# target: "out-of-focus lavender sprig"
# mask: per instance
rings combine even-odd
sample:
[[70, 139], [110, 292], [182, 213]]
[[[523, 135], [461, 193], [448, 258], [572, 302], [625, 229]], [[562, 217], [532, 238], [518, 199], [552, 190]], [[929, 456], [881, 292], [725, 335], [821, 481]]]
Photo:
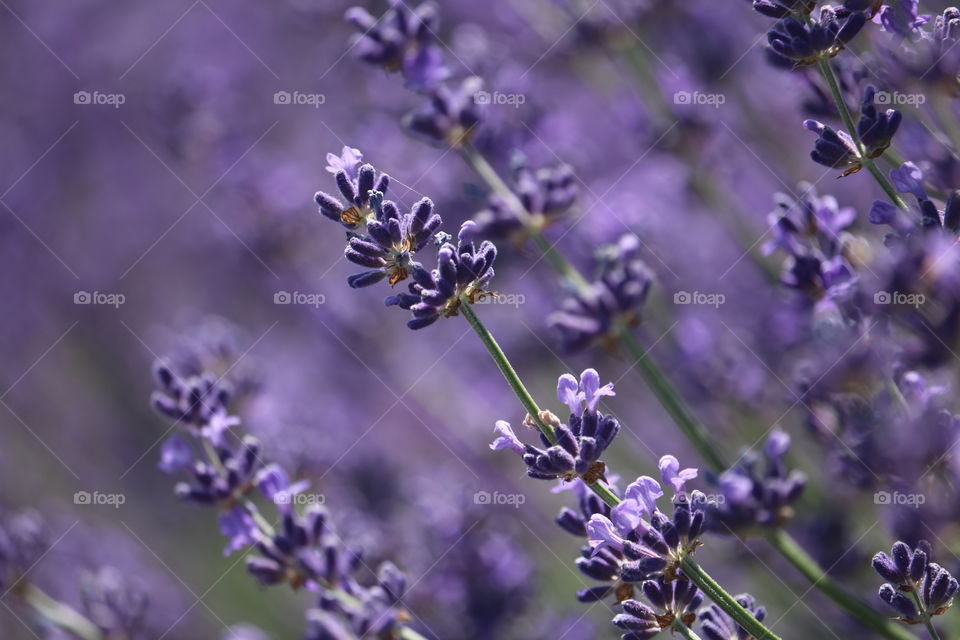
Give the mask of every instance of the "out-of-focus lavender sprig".
[[768, 437], [763, 450], [766, 468], [760, 470], [758, 456], [751, 452], [746, 452], [736, 466], [722, 473], [716, 480], [723, 499], [709, 505], [707, 525], [711, 530], [723, 533], [744, 534], [755, 528], [781, 528], [793, 515], [792, 504], [799, 499], [806, 485], [806, 476], [798, 471], [788, 471], [783, 459], [790, 444], [790, 437], [782, 431], [776, 431]]
[[346, 14], [346, 20], [361, 32], [352, 37], [352, 53], [364, 61], [388, 70], [401, 72], [409, 88], [415, 91], [431, 91], [449, 76], [450, 72], [445, 65], [435, 34], [439, 17], [435, 4], [426, 2], [414, 8], [409, 7], [405, 2], [394, 0], [389, 10], [378, 19], [361, 7], [351, 7]]
[[[362, 585], [355, 576], [364, 566], [360, 552], [350, 548], [336, 532], [324, 506], [312, 502], [301, 514], [296, 507], [299, 497], [307, 488], [306, 482], [292, 482], [283, 467], [262, 461], [260, 444], [254, 437], [231, 432], [241, 421], [227, 412], [230, 395], [224, 384], [207, 374], [182, 380], [168, 365], [159, 362], [153, 369], [159, 389], [152, 397], [152, 404], [160, 413], [176, 421], [194, 445], [175, 433], [162, 447], [160, 468], [169, 474], [189, 470], [193, 482], [177, 484], [175, 492], [183, 500], [220, 508], [219, 527], [228, 542], [225, 554], [251, 547], [254, 552], [246, 560], [247, 570], [259, 584], [268, 586], [288, 584], [295, 589], [303, 587], [317, 594], [317, 606], [308, 612], [307, 640], [360, 637], [421, 639], [420, 635], [405, 625], [409, 618], [401, 603], [406, 587], [406, 577], [389, 561], [379, 565], [374, 585]], [[276, 507], [277, 525], [272, 525], [260, 513], [251, 496], [255, 490]]]
[[519, 243], [523, 243], [528, 225], [541, 230], [566, 213], [577, 199], [579, 188], [571, 167], [565, 164], [549, 167], [543, 167], [535, 170], [529, 167], [525, 158], [516, 155], [513, 160], [512, 188], [531, 217], [527, 225], [520, 221], [500, 194], [494, 193], [490, 195], [487, 208], [477, 213], [474, 218], [480, 227], [480, 232], [486, 236], [502, 239], [514, 239]]
[[561, 346], [567, 351], [576, 351], [598, 343], [609, 348], [617, 344], [622, 332], [636, 325], [639, 321], [639, 310], [646, 298], [653, 283], [654, 275], [640, 256], [640, 242], [636, 236], [627, 233], [615, 244], [600, 249], [596, 254], [598, 277], [587, 290], [574, 292], [563, 301], [560, 309], [549, 316], [547, 322], [559, 335]]

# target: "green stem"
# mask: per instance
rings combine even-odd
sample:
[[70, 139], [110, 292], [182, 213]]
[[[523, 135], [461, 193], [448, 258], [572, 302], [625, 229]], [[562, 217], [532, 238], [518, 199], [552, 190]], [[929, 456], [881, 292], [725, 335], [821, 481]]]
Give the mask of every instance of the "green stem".
[[868, 155], [864, 146], [858, 135], [855, 123], [844, 99], [835, 75], [828, 59], [820, 58], [817, 63], [818, 68], [829, 88], [842, 120], [847, 131], [855, 143], [860, 156], [860, 161], [868, 170], [892, 202], [902, 210], [907, 210], [907, 206], [888, 179]]
[[399, 632], [400, 636], [403, 640], [427, 640], [426, 638], [411, 628], [405, 626], [400, 628]]
[[521, 380], [505, 354], [493, 336], [476, 314], [465, 295], [461, 300], [460, 310], [482, 342], [511, 388], [538, 428], [551, 443], [557, 442], [553, 427], [545, 423], [540, 416], [540, 409], [535, 401]]
[[757, 640], [781, 640], [744, 608], [729, 594], [689, 556], [685, 556], [680, 565], [684, 575], [693, 582], [712, 600], [729, 615], [733, 618], [735, 622]]
[[52, 624], [84, 640], [105, 640], [99, 629], [84, 616], [71, 607], [52, 598], [38, 588], [30, 584], [26, 584], [20, 592], [23, 598], [39, 615]]
[[892, 640], [915, 640], [915, 636], [897, 623], [879, 613], [863, 601], [848, 593], [828, 576], [823, 571], [813, 558], [808, 555], [788, 533], [778, 530], [767, 534], [766, 539], [773, 547], [808, 579], [814, 586], [867, 627]]
[[706, 462], [716, 471], [722, 471], [726, 466], [716, 448], [709, 440], [706, 429], [694, 416], [691, 410], [660, 368], [633, 334], [625, 330], [619, 333], [621, 343], [635, 360], [636, 365], [654, 395], [682, 432]]
[[588, 290], [591, 286], [575, 267], [565, 259], [543, 234], [535, 223], [533, 218], [519, 199], [480, 152], [470, 144], [465, 144], [460, 150], [460, 155], [465, 161], [510, 210], [510, 211], [524, 227], [528, 236], [554, 270], [558, 272], [571, 286], [580, 291]]
[[930, 615], [926, 610], [916, 589], [912, 589], [911, 592], [912, 597], [920, 613], [924, 624], [932, 640], [940, 640], [940, 637], [933, 624]]
[[673, 630], [677, 631], [681, 636], [689, 640], [701, 640], [699, 636], [688, 627], [678, 618], [674, 620], [672, 626]]

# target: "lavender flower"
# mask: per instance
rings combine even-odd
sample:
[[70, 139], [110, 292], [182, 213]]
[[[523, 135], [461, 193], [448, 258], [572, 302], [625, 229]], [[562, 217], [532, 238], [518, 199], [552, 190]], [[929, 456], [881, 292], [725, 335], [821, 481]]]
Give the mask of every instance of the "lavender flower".
[[793, 17], [787, 17], [778, 22], [768, 34], [767, 38], [772, 50], [781, 57], [791, 61], [796, 66], [813, 65], [820, 59], [834, 57], [856, 36], [866, 23], [866, 17], [860, 13], [851, 13], [842, 24], [835, 9], [828, 6], [821, 9], [818, 21], [807, 24]]
[[343, 156], [339, 159], [328, 157], [328, 170], [335, 169], [334, 174], [337, 187], [347, 204], [343, 204], [336, 197], [319, 190], [314, 198], [322, 215], [341, 224], [349, 230], [361, 233], [365, 232], [367, 223], [376, 219], [376, 214], [371, 205], [370, 198], [372, 192], [385, 193], [389, 185], [389, 176], [383, 173], [378, 174], [372, 165], [364, 164], [358, 168], [354, 168], [362, 156], [357, 150], [344, 147]]
[[770, 528], [781, 526], [792, 517], [791, 505], [799, 499], [806, 485], [805, 475], [798, 471], [788, 472], [783, 458], [790, 445], [790, 437], [783, 432], [775, 431], [768, 438], [764, 447], [766, 467], [762, 474], [758, 468], [758, 458], [752, 453], [747, 451], [742, 457], [742, 462], [719, 476], [717, 483], [724, 499], [709, 509], [708, 526], [714, 531], [736, 533], [746, 531], [754, 527]]
[[842, 176], [846, 176], [859, 171], [862, 167], [860, 154], [853, 139], [843, 130], [838, 131], [829, 126], [814, 120], [806, 120], [803, 124], [804, 128], [819, 135], [810, 156], [817, 163], [831, 168], [844, 169]]
[[902, 114], [894, 109], [889, 109], [882, 113], [878, 112], [874, 102], [876, 91], [874, 87], [870, 86], [865, 89], [860, 108], [860, 116], [857, 126], [857, 134], [864, 147], [869, 158], [877, 158], [889, 147], [902, 119]]
[[882, 6], [879, 11], [881, 23], [885, 30], [904, 39], [913, 39], [918, 36], [918, 28], [929, 22], [929, 16], [922, 16], [918, 14], [918, 0], [895, 0]]
[[401, 71], [409, 88], [416, 91], [432, 90], [450, 75], [444, 63], [442, 54], [436, 42], [435, 32], [438, 28], [438, 11], [433, 3], [424, 3], [412, 10], [403, 2], [394, 0], [389, 10], [378, 20], [361, 7], [350, 8], [346, 15], [347, 21], [361, 32], [352, 38], [352, 51], [361, 60], [382, 67], [388, 71]]
[[801, 183], [798, 188], [802, 195], [797, 199], [784, 194], [776, 194], [776, 208], [768, 217], [774, 237], [763, 246], [764, 253], [769, 254], [778, 249], [788, 254], [781, 280], [786, 286], [803, 291], [817, 301], [823, 298], [834, 299], [843, 297], [857, 280], [856, 270], [847, 258], [851, 237], [846, 230], [855, 222], [856, 212], [852, 207], [840, 207], [836, 199], [830, 195], [819, 196], [809, 184]]
[[481, 115], [476, 96], [482, 90], [483, 82], [479, 77], [468, 77], [455, 87], [445, 83], [432, 92], [428, 99], [422, 106], [406, 115], [403, 120], [403, 127], [413, 135], [435, 145], [443, 147], [460, 148], [472, 139], [476, 128], [481, 123]]
[[662, 575], [654, 580], [645, 581], [641, 586], [642, 593], [653, 608], [635, 600], [626, 600], [621, 603], [623, 613], [616, 615], [613, 620], [614, 625], [628, 632], [623, 638], [627, 640], [644, 640], [652, 637], [662, 630], [669, 628], [677, 619], [689, 628], [697, 619], [696, 611], [705, 598], [702, 593], [691, 581], [681, 578], [667, 582]]
[[[524, 158], [520, 157], [514, 160], [513, 182], [512, 189], [532, 219], [527, 223], [537, 229], [542, 229], [567, 212], [576, 200], [579, 191], [575, 176], [571, 167], [565, 164], [533, 170], [528, 167]], [[500, 196], [493, 194], [490, 198], [487, 209], [481, 211], [474, 217], [484, 235], [500, 238], [518, 237], [521, 241], [524, 225], [514, 214]]]
[[638, 311], [648, 295], [653, 279], [653, 274], [639, 256], [641, 244], [636, 236], [630, 234], [622, 236], [617, 244], [602, 248], [597, 254], [598, 277], [588, 290], [576, 292], [565, 299], [560, 309], [548, 316], [548, 323], [558, 335], [562, 346], [567, 351], [581, 350], [594, 343], [611, 345], [616, 343], [619, 331], [637, 324], [639, 317]]
[[[952, 604], [953, 597], [960, 587], [957, 580], [945, 569], [939, 565], [930, 561], [933, 548], [925, 541], [921, 541], [915, 550], [905, 543], [899, 540], [893, 546], [891, 555], [881, 552], [875, 555], [872, 562], [874, 569], [889, 582], [882, 585], [879, 592], [880, 598], [900, 615], [900, 620], [908, 624], [916, 624], [922, 622], [925, 617], [944, 614]], [[918, 610], [916, 599], [905, 594], [915, 594], [924, 610]]]
[[438, 251], [438, 267], [429, 272], [419, 264], [412, 264], [411, 274], [413, 281], [409, 286], [409, 291], [386, 298], [386, 306], [395, 306], [412, 311], [414, 318], [407, 323], [411, 329], [420, 329], [429, 326], [441, 317], [456, 316], [461, 305], [465, 303], [470, 304], [475, 297], [483, 293], [494, 275], [493, 264], [497, 254], [496, 248], [490, 241], [484, 241], [477, 247], [474, 241], [477, 229], [475, 222], [467, 221], [460, 227], [457, 246], [445, 241]]
[[590, 484], [604, 477], [605, 464], [598, 459], [610, 445], [620, 430], [620, 425], [616, 418], [597, 411], [601, 397], [614, 395], [612, 382], [601, 387], [598, 373], [593, 369], [587, 369], [581, 374], [579, 383], [571, 374], [563, 374], [558, 381], [558, 400], [568, 406], [570, 414], [567, 424], [562, 423], [554, 414], [545, 411], [541, 413], [540, 419], [553, 427], [557, 441], [554, 445], [541, 434], [541, 440], [545, 449], [522, 443], [515, 435], [510, 424], [502, 420], [497, 422], [496, 431], [500, 436], [489, 446], [494, 450], [511, 449], [520, 455], [527, 466], [527, 472], [530, 477], [540, 479], [561, 479], [569, 481], [579, 478]]
[[[658, 510], [657, 501], [663, 494], [660, 484], [649, 476], [643, 476], [627, 487], [622, 502], [611, 510], [609, 515], [593, 514], [587, 524], [591, 556], [580, 569], [595, 579], [618, 580], [627, 585], [664, 576], [668, 581], [676, 578], [680, 561], [687, 555], [693, 553], [700, 544], [699, 537], [704, 528], [705, 513], [702, 507], [707, 498], [699, 491], [685, 492], [683, 485], [685, 480], [676, 484], [673, 505], [673, 516], [669, 517]], [[672, 468], [672, 463], [660, 461], [664, 468]], [[618, 590], [619, 596], [629, 589]]]
[[391, 286], [407, 278], [415, 255], [430, 242], [433, 234], [441, 224], [441, 217], [434, 213], [433, 202], [428, 198], [423, 198], [415, 204], [409, 213], [401, 215], [395, 202], [383, 200], [383, 194], [374, 190], [370, 194], [370, 205], [374, 212], [374, 219], [367, 223], [365, 236], [351, 235], [345, 253], [347, 259], [370, 270], [348, 277], [350, 287], [357, 288], [371, 286], [387, 278]]
[[[728, 615], [715, 604], [711, 605], [700, 612], [701, 626], [701, 634], [705, 640], [750, 640], [751, 636]], [[766, 611], [764, 607], [757, 604], [756, 600], [748, 594], [735, 595], [735, 600], [755, 618], [762, 622], [766, 617]]]

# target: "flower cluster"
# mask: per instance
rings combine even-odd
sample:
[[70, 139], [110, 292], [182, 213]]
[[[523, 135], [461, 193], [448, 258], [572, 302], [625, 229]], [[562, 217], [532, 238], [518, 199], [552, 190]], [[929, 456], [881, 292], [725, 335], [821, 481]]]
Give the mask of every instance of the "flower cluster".
[[679, 469], [679, 464], [674, 456], [663, 456], [659, 464], [663, 481], [674, 486], [673, 517], [660, 512], [656, 501], [664, 495], [660, 483], [648, 476], [642, 476], [628, 486], [620, 503], [611, 509], [610, 515], [593, 514], [586, 526], [592, 554], [590, 566], [594, 575], [603, 575], [600, 568], [607, 568], [608, 579], [617, 578], [624, 583], [638, 583], [664, 575], [668, 580], [676, 578], [682, 559], [700, 547], [699, 535], [704, 531], [706, 495], [696, 490], [687, 493], [685, 483], [696, 476], [697, 469]]
[[[701, 633], [705, 640], [750, 640], [751, 636], [727, 614], [715, 604], [711, 605], [700, 612], [701, 628]], [[750, 594], [741, 594], [734, 597], [738, 604], [745, 609], [757, 620], [762, 622], [766, 617], [766, 611]]]
[[[916, 199], [916, 210], [911, 212], [920, 220], [919, 227], [925, 231], [944, 230], [955, 236], [960, 232], [960, 191], [952, 190], [948, 195], [942, 211], [928, 194], [922, 170], [910, 161], [890, 171], [891, 182], [898, 192], [905, 195], [913, 195]], [[910, 235], [917, 229], [914, 221], [907, 218], [907, 214], [885, 201], [876, 200], [869, 211], [870, 223], [891, 226], [895, 235], [902, 238]]]
[[697, 620], [697, 610], [704, 600], [703, 594], [691, 581], [681, 578], [668, 582], [662, 575], [655, 579], [643, 582], [640, 588], [644, 596], [652, 607], [632, 599], [619, 603], [624, 611], [613, 618], [613, 624], [627, 633], [621, 637], [625, 640], [646, 640], [658, 634], [661, 630], [671, 627], [676, 620], [689, 627]]
[[765, 469], [758, 469], [759, 458], [752, 452], [744, 453], [739, 464], [719, 475], [717, 483], [724, 500], [718, 500], [709, 510], [708, 526], [717, 532], [741, 533], [756, 527], [769, 528], [782, 526], [793, 514], [791, 505], [799, 499], [806, 485], [806, 479], [803, 473], [796, 471], [788, 472], [784, 461], [784, 457], [790, 445], [790, 437], [782, 432], [776, 431], [768, 437], [764, 447]]
[[767, 36], [768, 42], [773, 52], [782, 58], [790, 61], [796, 66], [812, 65], [822, 59], [836, 56], [863, 28], [867, 20], [863, 13], [850, 13], [842, 22], [835, 9], [828, 6], [821, 8], [818, 20], [807, 23], [793, 16], [785, 17], [775, 24]]
[[475, 134], [475, 129], [482, 121], [480, 107], [477, 97], [483, 86], [482, 80], [474, 75], [466, 78], [456, 85], [442, 84], [431, 93], [428, 100], [405, 116], [403, 120], [403, 127], [411, 134], [431, 144], [442, 147], [460, 148], [469, 142]]
[[350, 231], [364, 233], [369, 222], [377, 220], [377, 214], [371, 205], [371, 193], [376, 192], [382, 196], [387, 190], [390, 180], [388, 174], [378, 173], [371, 164], [360, 165], [363, 156], [358, 150], [345, 146], [340, 157], [328, 153], [328, 171], [334, 174], [336, 185], [347, 204], [343, 204], [334, 196], [321, 191], [316, 193], [314, 198], [322, 215], [334, 221], [339, 222]]
[[[176, 495], [197, 504], [220, 506], [219, 527], [228, 542], [225, 554], [247, 548], [254, 552], [246, 556], [246, 569], [259, 584], [266, 586], [288, 584], [295, 589], [304, 588], [317, 594], [317, 606], [308, 613], [308, 638], [318, 640], [358, 636], [386, 640], [393, 638], [408, 616], [400, 604], [406, 588], [405, 576], [389, 561], [380, 565], [374, 585], [362, 585], [355, 576], [364, 569], [360, 553], [346, 545], [333, 527], [326, 509], [316, 500], [306, 500], [307, 482], [292, 482], [282, 466], [266, 463], [260, 458], [261, 446], [255, 438], [231, 433], [230, 428], [240, 425], [239, 419], [228, 414], [229, 391], [208, 373], [183, 380], [167, 365], [159, 362], [153, 369], [159, 387], [151, 402], [159, 412], [182, 423], [196, 446], [192, 446], [177, 433], [163, 445], [160, 467], [168, 473], [189, 470], [193, 482], [177, 484]], [[253, 500], [255, 490], [277, 510], [277, 529], [263, 517]], [[295, 506], [305, 502], [309, 504], [301, 513]]]
[[[816, 163], [833, 168], [844, 169], [843, 177], [858, 172], [863, 166], [863, 157], [856, 143], [847, 132], [835, 130], [831, 127], [815, 120], [806, 120], [803, 127], [819, 135], [810, 156]], [[875, 87], [867, 87], [864, 92], [860, 107], [860, 115], [857, 125], [857, 134], [864, 148], [864, 153], [868, 159], [878, 158], [890, 145], [893, 137], [898, 130], [902, 117], [901, 113], [895, 109], [888, 109], [883, 112], [878, 111], [874, 103], [876, 92]]]
[[427, 197], [417, 202], [409, 213], [401, 215], [395, 202], [383, 200], [383, 194], [373, 190], [370, 194], [370, 204], [374, 212], [374, 219], [367, 223], [365, 236], [350, 236], [345, 253], [346, 258], [356, 264], [370, 268], [370, 270], [351, 276], [347, 283], [354, 288], [372, 286], [387, 277], [391, 286], [407, 278], [408, 274], [414, 263], [413, 259], [417, 252], [429, 243], [442, 222], [440, 217], [434, 213], [433, 202]]
[[801, 183], [798, 188], [801, 194], [799, 200], [783, 194], [776, 195], [776, 208], [768, 217], [773, 237], [764, 246], [764, 253], [768, 254], [780, 249], [788, 254], [781, 280], [786, 286], [805, 292], [815, 300], [842, 298], [856, 280], [856, 273], [847, 256], [850, 237], [846, 230], [852, 225], [856, 217], [856, 211], [851, 207], [840, 207], [836, 199], [829, 195], [818, 196], [811, 184]]
[[475, 219], [484, 235], [498, 238], [523, 237], [522, 230], [527, 225], [539, 229], [545, 227], [567, 212], [577, 199], [579, 190], [576, 178], [571, 167], [565, 164], [534, 170], [528, 167], [525, 160], [521, 157], [514, 160], [512, 190], [532, 219], [525, 222], [519, 220], [508, 204], [497, 193], [490, 196], [487, 208], [477, 213]]
[[617, 244], [604, 247], [597, 252], [598, 276], [590, 287], [582, 291], [577, 291], [565, 299], [560, 309], [548, 316], [548, 323], [556, 333], [565, 351], [577, 351], [597, 342], [609, 347], [617, 342], [619, 331], [633, 326], [639, 321], [638, 310], [646, 299], [653, 281], [653, 274], [640, 255], [640, 241], [635, 235], [628, 234], [621, 237]]
[[390, 71], [401, 71], [409, 88], [416, 91], [427, 91], [434, 88], [450, 75], [444, 63], [442, 54], [437, 44], [435, 33], [438, 28], [438, 15], [436, 6], [431, 3], [424, 3], [414, 9], [409, 7], [403, 2], [394, 2], [389, 10], [378, 20], [362, 7], [352, 7], [347, 11], [346, 18], [359, 32], [352, 39], [352, 51], [359, 59]]
[[960, 588], [960, 584], [946, 569], [931, 561], [932, 549], [930, 544], [922, 540], [914, 550], [906, 542], [898, 541], [892, 547], [891, 555], [881, 552], [875, 555], [872, 562], [874, 569], [888, 582], [882, 585], [879, 592], [880, 598], [900, 615], [900, 620], [909, 624], [918, 624], [926, 618], [945, 613], [951, 605], [954, 596]]
[[412, 312], [413, 318], [407, 324], [412, 329], [420, 329], [431, 325], [441, 317], [455, 316], [463, 303], [471, 304], [478, 295], [483, 293], [494, 275], [493, 265], [497, 254], [496, 248], [489, 240], [476, 244], [476, 223], [467, 220], [459, 229], [457, 245], [444, 241], [438, 252], [438, 267], [429, 271], [417, 263], [412, 265], [411, 273], [413, 282], [409, 286], [408, 291], [386, 298], [387, 306], [396, 306]]
[[614, 416], [602, 414], [598, 409], [601, 397], [614, 395], [612, 382], [601, 387], [599, 375], [594, 369], [587, 369], [581, 375], [579, 383], [570, 373], [559, 377], [557, 391], [559, 401], [567, 405], [570, 412], [567, 424], [562, 423], [556, 416], [546, 411], [541, 412], [540, 419], [552, 427], [556, 442], [552, 443], [541, 432], [540, 436], [545, 449], [522, 443], [506, 421], [498, 421], [496, 425], [497, 438], [490, 446], [493, 450], [510, 449], [520, 455], [527, 467], [529, 477], [540, 479], [560, 479], [571, 481], [579, 477], [589, 484], [604, 477], [605, 464], [598, 459], [610, 445], [620, 430], [620, 424]]

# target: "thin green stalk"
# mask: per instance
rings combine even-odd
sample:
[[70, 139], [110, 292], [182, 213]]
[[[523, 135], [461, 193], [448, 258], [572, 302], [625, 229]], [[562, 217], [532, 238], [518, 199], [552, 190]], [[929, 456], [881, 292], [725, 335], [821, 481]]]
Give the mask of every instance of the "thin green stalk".
[[911, 590], [912, 597], [920, 613], [924, 624], [932, 640], [940, 640], [940, 637], [933, 624], [930, 616], [926, 610], [916, 589]]
[[818, 68], [829, 88], [847, 132], [853, 140], [860, 155], [860, 161], [868, 170], [892, 202], [901, 209], [907, 210], [907, 206], [888, 179], [868, 155], [864, 146], [857, 133], [856, 125], [846, 104], [834, 73], [828, 59], [820, 58], [817, 63]]
[[678, 618], [673, 621], [672, 629], [677, 632], [683, 637], [689, 640], [701, 640], [699, 636], [688, 627]]
[[697, 585], [705, 594], [735, 620], [737, 624], [757, 640], [780, 640], [778, 636], [773, 633], [745, 609], [689, 556], [685, 556], [680, 565], [684, 575]]
[[811, 582], [815, 587], [848, 612], [864, 625], [892, 640], [916, 640], [914, 635], [906, 630], [903, 626], [879, 613], [860, 599], [848, 593], [825, 574], [818, 564], [785, 531], [777, 530], [766, 534], [767, 541]]
[[104, 636], [97, 627], [84, 616], [71, 607], [52, 598], [38, 588], [30, 584], [26, 584], [20, 591], [22, 597], [37, 613], [50, 623], [84, 640], [104, 640]]
[[475, 313], [470, 304], [468, 299], [465, 295], [461, 300], [460, 310], [482, 342], [511, 388], [537, 427], [551, 443], [557, 442], [553, 427], [545, 423], [540, 416], [540, 409], [531, 395], [524, 385], [505, 354], [493, 336]]
[[709, 440], [706, 429], [694, 416], [691, 410], [660, 368], [633, 334], [626, 330], [619, 333], [621, 343], [635, 360], [637, 368], [660, 403], [690, 442], [706, 462], [716, 471], [724, 470], [726, 466], [716, 448]]

